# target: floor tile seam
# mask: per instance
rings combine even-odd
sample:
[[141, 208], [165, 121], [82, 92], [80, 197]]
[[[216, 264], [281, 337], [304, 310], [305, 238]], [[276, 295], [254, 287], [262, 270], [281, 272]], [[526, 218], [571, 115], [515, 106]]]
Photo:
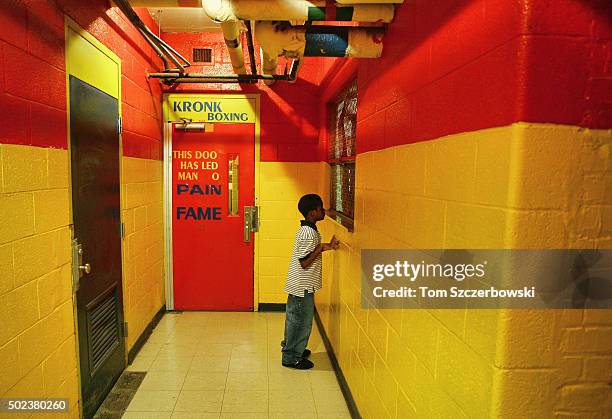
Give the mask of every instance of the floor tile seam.
[[[270, 372], [269, 368], [267, 368], [266, 373], [266, 385], [268, 396], [267, 402], [267, 406], [268, 418], [270, 415], [270, 410], [271, 406], [270, 405], [271, 401], [270, 392]], [[266, 340], [270, 340], [270, 324], [269, 317], [265, 315], [266, 331]], [[268, 354], [266, 354], [266, 359], [268, 359]], [[266, 345], [266, 349], [268, 346], [270, 345]], [[265, 367], [268, 367], [267, 363]]]
[[[188, 375], [191, 368], [191, 363], [185, 374], [185, 376], [182, 383], [180, 391], [172, 411], [171, 416], [172, 417], [174, 413], [175, 409], [181, 394], [182, 394], [185, 383], [187, 376]], [[193, 358], [192, 361], [193, 363]]]
[[228, 370], [226, 371], [224, 388], [222, 397], [219, 415], [220, 418], [221, 416], [223, 411], [223, 407], [225, 399], [225, 394], [227, 390], [228, 379], [229, 375], [229, 362], [228, 364]]

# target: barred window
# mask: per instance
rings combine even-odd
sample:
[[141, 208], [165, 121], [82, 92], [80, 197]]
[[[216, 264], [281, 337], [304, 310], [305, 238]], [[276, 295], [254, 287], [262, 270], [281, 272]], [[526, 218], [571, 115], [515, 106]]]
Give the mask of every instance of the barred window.
[[355, 79], [339, 95], [328, 107], [329, 121], [328, 162], [331, 166], [330, 205], [330, 215], [352, 231], [354, 215], [355, 179], [355, 150], [357, 106], [357, 84]]

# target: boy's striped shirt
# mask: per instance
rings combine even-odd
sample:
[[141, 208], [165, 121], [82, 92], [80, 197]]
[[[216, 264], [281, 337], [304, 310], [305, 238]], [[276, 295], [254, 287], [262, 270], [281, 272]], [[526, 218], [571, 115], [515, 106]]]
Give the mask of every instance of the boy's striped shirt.
[[321, 237], [314, 223], [310, 223], [305, 221], [301, 221], [301, 225], [297, 232], [294, 246], [287, 276], [286, 285], [284, 291], [295, 296], [303, 297], [306, 289], [309, 292], [314, 292], [322, 288], [322, 256], [320, 253], [307, 269], [303, 269], [300, 263], [300, 259], [306, 258], [321, 242]]

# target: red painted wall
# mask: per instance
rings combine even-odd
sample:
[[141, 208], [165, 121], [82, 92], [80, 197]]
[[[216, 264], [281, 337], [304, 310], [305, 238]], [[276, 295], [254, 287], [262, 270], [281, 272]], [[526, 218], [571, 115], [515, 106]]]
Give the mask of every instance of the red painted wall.
[[[559, 123], [598, 128], [612, 127], [612, 14], [609, 2], [602, 0], [452, 0], [441, 2], [414, 0], [400, 6], [386, 36], [383, 58], [376, 60], [355, 60], [359, 83], [358, 148], [360, 152], [520, 121]], [[124, 127], [124, 155], [161, 159], [160, 85], [158, 81], [146, 79], [146, 73], [160, 67], [149, 47], [121, 14], [102, 0], [84, 3], [78, 0], [7, 0], [0, 3], [0, 142], [66, 148], [66, 115], [63, 12], [69, 15], [119, 55], [122, 60], [122, 92]], [[180, 86], [166, 91], [235, 91], [262, 93], [262, 161], [315, 161], [324, 159], [324, 142], [319, 140], [319, 126], [325, 131], [324, 103], [342, 83], [333, 79], [344, 60], [306, 58], [296, 84], [277, 83], [273, 86], [205, 85]], [[220, 34], [166, 34], [165, 38], [190, 58], [192, 46], [213, 46], [218, 53], [215, 67], [190, 69], [227, 73], [232, 69]], [[145, 12], [142, 18], [155, 30], [156, 24]]]
[[[124, 127], [123, 142], [123, 155], [161, 160], [161, 89], [156, 81], [148, 82], [146, 72], [154, 69], [159, 65], [150, 48], [122, 14], [115, 8], [109, 8], [107, 2], [102, 0], [83, 2], [79, 0], [9, 0], [0, 2], [0, 104], [0, 142], [44, 147], [67, 148], [67, 130], [64, 39], [64, 13], [71, 17], [117, 54], [122, 59], [122, 100]], [[138, 12], [149, 26], [155, 28], [155, 23], [146, 12]]]
[[[269, 87], [261, 82], [256, 86], [233, 84], [184, 84], [164, 89], [168, 92], [208, 92], [219, 91], [253, 93], [261, 93], [261, 161], [321, 161], [321, 146], [319, 142], [319, 111], [317, 106], [321, 80], [322, 66], [330, 59], [306, 58], [300, 69], [297, 81], [293, 84], [278, 82]], [[213, 63], [205, 65], [193, 65], [188, 72], [212, 74], [233, 74], [232, 67], [221, 33], [206, 33], [202, 34], [186, 33], [171, 33], [162, 35], [165, 40], [191, 61], [193, 48], [213, 48]], [[259, 69], [259, 47], [255, 45], [257, 65]], [[248, 56], [247, 45], [243, 45], [246, 58]], [[279, 74], [283, 71], [279, 62]], [[250, 67], [247, 59], [247, 72]]]
[[[567, 124], [596, 128], [612, 128], [612, 6], [605, 0], [461, 0], [433, 2], [425, 0], [415, 0], [401, 5], [385, 37], [383, 57], [377, 60], [359, 60], [347, 77], [357, 75], [359, 93], [357, 140], [358, 153], [460, 133], [522, 121]], [[337, 65], [326, 71], [320, 106], [347, 80], [338, 80], [341, 67]]]

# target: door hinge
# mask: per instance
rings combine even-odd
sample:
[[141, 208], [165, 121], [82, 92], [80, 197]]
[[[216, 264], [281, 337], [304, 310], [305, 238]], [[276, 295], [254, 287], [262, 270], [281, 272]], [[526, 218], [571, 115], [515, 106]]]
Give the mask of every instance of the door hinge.
[[128, 324], [127, 322], [123, 322], [123, 337], [128, 337]]
[[125, 223], [122, 222], [120, 225], [120, 235], [122, 240], [126, 239], [125, 238]]
[[122, 117], [118, 117], [118, 134], [122, 134]]

